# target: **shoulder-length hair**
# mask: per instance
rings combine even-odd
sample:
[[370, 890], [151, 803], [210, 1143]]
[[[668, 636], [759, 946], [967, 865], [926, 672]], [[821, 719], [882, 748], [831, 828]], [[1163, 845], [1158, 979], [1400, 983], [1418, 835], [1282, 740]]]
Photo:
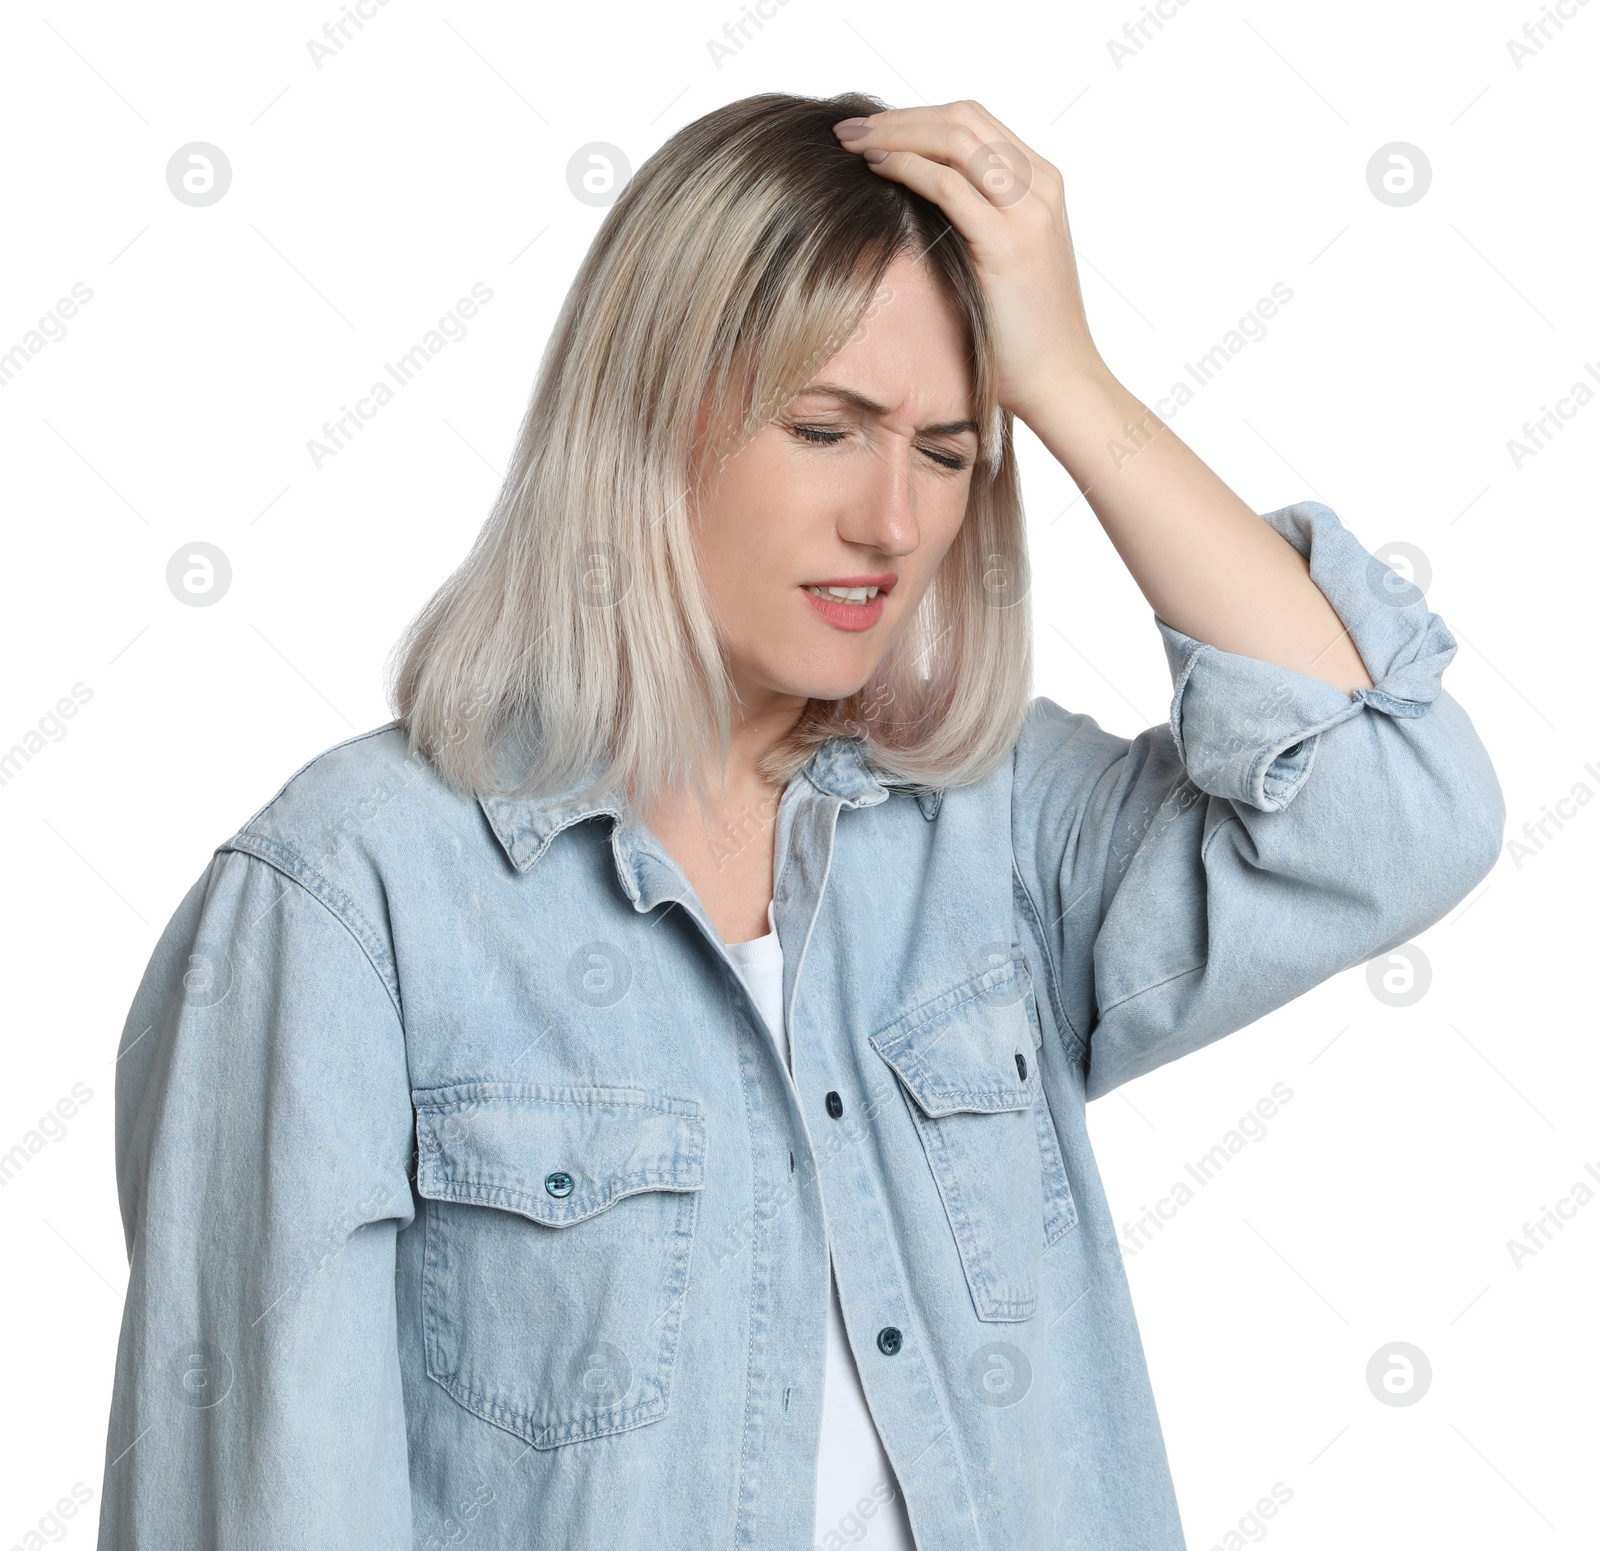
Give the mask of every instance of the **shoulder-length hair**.
[[712, 474], [695, 433], [700, 410], [736, 447], [779, 412], [868, 318], [891, 260], [902, 253], [921, 258], [965, 329], [980, 442], [964, 520], [919, 606], [866, 684], [843, 700], [813, 700], [762, 770], [783, 785], [827, 738], [854, 737], [878, 771], [928, 789], [976, 782], [1008, 757], [1025, 717], [1032, 670], [1025, 537], [1009, 414], [997, 405], [995, 347], [982, 289], [964, 242], [937, 206], [876, 173], [838, 142], [831, 125], [886, 106], [861, 93], [821, 99], [770, 93], [731, 103], [682, 128], [645, 162], [607, 213], [568, 294], [547, 346], [502, 489], [468, 556], [409, 625], [390, 657], [389, 700], [410, 741], [458, 791], [623, 793], [642, 808], [669, 787], [705, 795], [708, 765], [725, 771], [736, 700], [697, 563], [690, 504]]

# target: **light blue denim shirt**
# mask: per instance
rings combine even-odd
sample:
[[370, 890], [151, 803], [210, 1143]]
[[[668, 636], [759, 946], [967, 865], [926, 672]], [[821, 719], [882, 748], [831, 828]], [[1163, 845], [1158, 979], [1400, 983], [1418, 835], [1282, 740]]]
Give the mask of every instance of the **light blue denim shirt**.
[[1181, 1551], [1183, 1534], [1118, 1242], [1085, 1128], [1086, 1101], [1226, 1034], [1439, 920], [1495, 862], [1505, 813], [1495, 773], [1467, 715], [1439, 682], [1456, 642], [1419, 593], [1372, 557], [1326, 506], [1308, 501], [1270, 514], [1349, 629], [1376, 687], [1349, 696], [1311, 677], [1203, 645], [1158, 621], [1175, 682], [1170, 721], [1128, 740], [1037, 698], [1009, 761], [979, 785], [922, 793], [873, 773], [853, 739], [826, 743], [785, 789], [777, 814], [774, 913], [783, 948], [792, 1079], [684, 873], [625, 805], [455, 795], [387, 724], [307, 763], [210, 860], [155, 947], [124, 1031], [115, 1100], [118, 1183], [131, 1264], [109, 1427], [100, 1545], [108, 1551], [479, 1548], [621, 1551], [810, 1547], [831, 1248], [850, 1341], [921, 1551]]

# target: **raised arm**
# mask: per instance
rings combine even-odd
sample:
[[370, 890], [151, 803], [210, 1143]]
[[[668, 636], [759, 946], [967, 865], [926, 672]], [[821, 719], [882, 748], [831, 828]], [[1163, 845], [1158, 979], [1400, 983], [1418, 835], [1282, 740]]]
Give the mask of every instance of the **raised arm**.
[[1093, 342], [1085, 315], [1059, 172], [975, 102], [882, 112], [835, 126], [844, 146], [861, 151], [879, 174], [898, 180], [941, 207], [970, 248], [986, 292], [998, 343], [1001, 405], [1029, 425], [1073, 478], [1160, 620], [1205, 644], [1312, 676], [1347, 693], [1374, 682], [1335, 611], [1311, 578], [1304, 556], [1267, 524], [1112, 374]]
[[1228, 652], [1299, 671], [1344, 692], [1372, 687], [1372, 679], [1342, 622], [1310, 576], [1305, 557], [1239, 498], [1198, 456], [1101, 364], [1087, 363], [1054, 381], [1041, 402], [1023, 417], [1076, 482], [1159, 619], [1185, 635]]
[[1325, 504], [1306, 502], [1266, 514], [1263, 522], [1300, 553], [1377, 680], [1350, 696], [1306, 674], [1205, 644], [1157, 620], [1175, 685], [1169, 721], [1126, 740], [1045, 700], [1035, 700], [1013, 761], [1013, 845], [1019, 877], [1034, 905], [1069, 1044], [1092, 1098], [1249, 1023], [1342, 970], [1407, 940], [1444, 916], [1494, 865], [1502, 837], [1505, 805], [1491, 762], [1466, 713], [1440, 683], [1457, 643], [1416, 591], [1400, 603], [1370, 582], [1380, 566]]
[[1155, 612], [1175, 684], [1170, 721], [1127, 740], [1039, 699], [1017, 744], [1013, 773], [1013, 847], [1019, 879], [1034, 908], [1063, 1029], [1091, 1098], [1256, 1019], [1333, 974], [1397, 944], [1437, 920], [1483, 876], [1498, 854], [1505, 809], [1491, 763], [1466, 714], [1439, 682], [1457, 644], [1421, 596], [1362, 547], [1327, 506], [1310, 501], [1259, 517], [1110, 374], [1087, 326], [1058, 172], [976, 102], [883, 112], [835, 126], [843, 144], [941, 207], [970, 249], [984, 286], [999, 354], [1001, 405], [1030, 425], [1074, 478]]

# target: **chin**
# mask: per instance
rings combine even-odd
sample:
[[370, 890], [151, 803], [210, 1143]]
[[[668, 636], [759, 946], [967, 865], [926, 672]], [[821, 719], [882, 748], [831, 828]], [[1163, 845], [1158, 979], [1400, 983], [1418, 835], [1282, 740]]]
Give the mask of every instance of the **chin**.
[[841, 700], [857, 693], [867, 682], [879, 664], [875, 661], [864, 664], [856, 661], [846, 664], [831, 665], [814, 662], [803, 664], [791, 662], [784, 665], [768, 664], [762, 678], [780, 693], [824, 701]]

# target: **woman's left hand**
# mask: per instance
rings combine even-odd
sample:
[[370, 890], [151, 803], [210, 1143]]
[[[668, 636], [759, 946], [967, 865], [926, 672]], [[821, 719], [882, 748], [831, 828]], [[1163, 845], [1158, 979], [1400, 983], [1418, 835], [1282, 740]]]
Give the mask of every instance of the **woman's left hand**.
[[1000, 405], [1028, 423], [1075, 379], [1108, 375], [1090, 334], [1082, 299], [1059, 172], [973, 100], [942, 105], [885, 111], [834, 126], [844, 148], [865, 153], [875, 172], [898, 181], [941, 208], [967, 243], [990, 304], [1000, 357]]

